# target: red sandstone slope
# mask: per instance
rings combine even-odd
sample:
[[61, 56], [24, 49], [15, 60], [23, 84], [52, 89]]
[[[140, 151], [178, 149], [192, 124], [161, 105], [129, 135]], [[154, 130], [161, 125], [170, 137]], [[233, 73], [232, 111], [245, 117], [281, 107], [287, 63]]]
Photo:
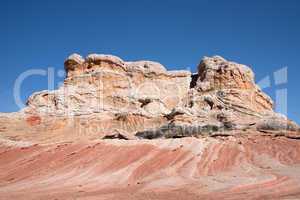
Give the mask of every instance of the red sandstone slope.
[[87, 143], [82, 142], [42, 145], [30, 145], [22, 148], [20, 143], [10, 144], [2, 142], [0, 150], [0, 199], [135, 199], [300, 199], [300, 144], [296, 139], [260, 137], [227, 138], [222, 140], [210, 138], [202, 139], [191, 138], [164, 140], [147, 140], [135, 141], [113, 140], [101, 140]]

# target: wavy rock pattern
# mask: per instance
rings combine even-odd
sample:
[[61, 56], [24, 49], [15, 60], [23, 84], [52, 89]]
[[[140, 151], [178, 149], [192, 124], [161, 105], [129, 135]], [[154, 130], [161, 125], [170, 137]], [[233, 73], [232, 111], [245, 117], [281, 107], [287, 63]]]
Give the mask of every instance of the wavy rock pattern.
[[6, 144], [2, 143], [0, 150], [0, 198], [5, 199], [24, 199], [25, 194], [27, 199], [158, 199], [220, 199], [296, 199], [300, 198], [300, 143], [296, 140], [281, 138], [274, 139], [267, 137], [258, 136], [250, 138], [228, 138], [224, 140], [210, 138], [202, 139], [189, 138], [166, 140], [152, 140], [130, 141], [121, 140], [97, 141], [85, 143], [81, 142], [41, 145]]

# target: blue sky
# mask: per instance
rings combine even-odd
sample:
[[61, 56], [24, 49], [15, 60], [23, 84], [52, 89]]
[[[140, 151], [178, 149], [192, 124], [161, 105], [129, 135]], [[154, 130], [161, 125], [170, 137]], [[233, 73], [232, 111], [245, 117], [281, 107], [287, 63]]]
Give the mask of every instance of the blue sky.
[[[300, 2], [296, 0], [279, 1], [263, 0], [242, 1], [234, 0], [208, 0], [188, 1], [165, 0], [99, 1], [60, 1], [56, 0], [48, 1], [30, 1], [2, 0], [0, 4], [0, 57], [1, 61], [0, 86], [0, 112], [9, 112], [18, 110], [13, 98], [13, 88], [14, 82], [20, 73], [32, 68], [45, 69], [52, 66], [57, 70], [63, 69], [63, 61], [69, 54], [76, 52], [85, 56], [90, 53], [114, 54], [126, 60], [135, 60], [146, 59], [158, 61], [165, 65], [168, 69], [190, 69], [195, 72], [197, 64], [203, 56], [220, 55], [231, 60], [250, 65], [255, 73], [257, 82], [269, 75], [272, 82], [272, 87], [263, 90], [274, 98], [276, 89], [288, 88], [288, 116], [299, 123], [300, 103], [299, 79], [300, 71]], [[22, 84], [22, 97], [25, 101], [32, 92], [47, 89], [47, 78], [42, 76], [33, 76]], [[288, 83], [274, 86], [273, 73], [285, 66], [288, 67]], [[58, 83], [62, 78], [56, 77]]]

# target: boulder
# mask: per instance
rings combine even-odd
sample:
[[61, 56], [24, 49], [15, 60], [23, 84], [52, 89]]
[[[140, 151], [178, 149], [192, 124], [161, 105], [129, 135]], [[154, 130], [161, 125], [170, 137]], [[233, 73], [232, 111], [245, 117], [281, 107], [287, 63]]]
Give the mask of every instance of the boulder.
[[244, 65], [228, 61], [223, 58], [219, 56], [212, 57], [204, 57], [198, 66], [198, 79], [196, 85], [197, 88], [202, 91], [216, 90], [229, 89], [235, 89], [233, 88], [242, 89], [251, 89], [255, 87], [254, 78], [254, 74], [252, 70], [248, 67]]

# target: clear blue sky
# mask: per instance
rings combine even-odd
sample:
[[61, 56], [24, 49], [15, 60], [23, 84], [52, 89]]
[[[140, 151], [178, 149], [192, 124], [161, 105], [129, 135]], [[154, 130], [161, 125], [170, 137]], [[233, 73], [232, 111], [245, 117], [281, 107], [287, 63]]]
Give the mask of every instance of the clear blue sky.
[[[273, 72], [285, 66], [288, 66], [288, 83], [265, 89], [267, 93], [273, 97], [276, 89], [281, 88], [288, 88], [288, 116], [299, 123], [300, 101], [300, 6], [300, 1], [294, 0], [281, 1], [265, 0], [242, 1], [238, 0], [200, 0], [196, 1], [154, 0], [137, 0], [128, 1], [124, 0], [96, 1], [58, 1], [2, 0], [0, 4], [0, 63], [1, 67], [0, 80], [0, 112], [16, 111], [18, 109], [13, 100], [12, 90], [14, 82], [20, 73], [28, 69], [54, 67], [58, 70], [63, 68], [63, 61], [70, 53], [77, 52], [85, 56], [89, 53], [96, 53], [115, 54], [126, 60], [146, 59], [159, 61], [169, 69], [190, 69], [196, 72], [196, 67], [202, 57], [206, 55], [220, 55], [228, 59], [250, 65], [256, 74], [256, 79], [259, 80], [269, 75], [272, 77]], [[22, 88], [22, 95], [25, 100], [34, 91], [42, 90], [47, 88], [47, 81], [46, 77], [35, 76], [26, 80]]]

